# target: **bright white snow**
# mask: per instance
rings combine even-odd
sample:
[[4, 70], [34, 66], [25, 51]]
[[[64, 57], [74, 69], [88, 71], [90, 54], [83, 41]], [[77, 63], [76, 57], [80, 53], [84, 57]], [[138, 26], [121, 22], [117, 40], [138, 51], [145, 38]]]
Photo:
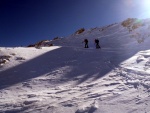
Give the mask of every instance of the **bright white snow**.
[[[134, 23], [131, 23], [128, 27], [124, 27], [119, 23], [104, 27], [87, 30], [80, 34], [74, 34], [68, 37], [51, 41], [50, 42], [56, 46], [36, 48], [32, 47], [31, 48], [21, 47], [12, 48], [2, 47], [0, 49], [0, 112], [5, 113], [150, 113], [150, 31], [150, 21], [149, 19], [141, 21], [142, 25], [130, 32], [128, 28], [133, 28]], [[95, 38], [99, 38], [102, 49], [95, 49], [94, 40]], [[90, 48], [86, 49], [82, 43], [85, 37], [88, 39]]]

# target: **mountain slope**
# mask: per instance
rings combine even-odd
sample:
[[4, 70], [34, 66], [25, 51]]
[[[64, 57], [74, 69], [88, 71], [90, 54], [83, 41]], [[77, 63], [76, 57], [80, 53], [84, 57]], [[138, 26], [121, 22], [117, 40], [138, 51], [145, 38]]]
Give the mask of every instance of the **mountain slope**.
[[[136, 19], [128, 19], [121, 23], [113, 24], [105, 27], [86, 30], [80, 34], [74, 34], [68, 37], [45, 42], [55, 45], [50, 47], [43, 47], [43, 45], [38, 45], [41, 49], [37, 49], [33, 47], [29, 48], [21, 47], [23, 48], [0, 48], [1, 63], [0, 72], [0, 112], [13, 113], [64, 113], [136, 113], [149, 113], [150, 111], [150, 72], [150, 52], [149, 48], [150, 38], [149, 28], [150, 24], [149, 20], [137, 21], [141, 23], [137, 25]], [[102, 49], [95, 49], [94, 40], [95, 38], [99, 38]], [[85, 38], [89, 39], [89, 49], [84, 48], [82, 42]], [[124, 26], [121, 24], [125, 22]], [[139, 27], [132, 27], [137, 26]]]

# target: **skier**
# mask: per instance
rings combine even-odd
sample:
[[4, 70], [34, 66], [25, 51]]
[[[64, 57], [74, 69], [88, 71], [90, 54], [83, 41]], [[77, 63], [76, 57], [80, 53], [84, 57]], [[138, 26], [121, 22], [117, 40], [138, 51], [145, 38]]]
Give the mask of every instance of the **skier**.
[[100, 45], [99, 44], [99, 40], [97, 39], [95, 39], [96, 49], [100, 48], [101, 49]]
[[84, 39], [84, 41], [83, 41], [85, 44], [85, 48], [89, 48], [88, 45], [88, 39]]

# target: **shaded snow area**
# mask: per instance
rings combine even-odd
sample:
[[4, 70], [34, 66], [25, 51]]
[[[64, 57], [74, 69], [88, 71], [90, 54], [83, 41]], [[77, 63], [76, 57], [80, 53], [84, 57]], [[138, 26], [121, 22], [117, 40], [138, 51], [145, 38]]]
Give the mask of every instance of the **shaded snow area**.
[[[130, 28], [122, 25], [121, 23], [109, 25], [109, 26], [87, 30], [80, 34], [74, 34], [68, 37], [56, 40], [50, 41], [55, 46], [38, 48], [30, 47], [19, 47], [11, 48], [5, 47], [0, 47], [0, 113], [150, 113], [150, 31], [150, 20], [142, 20], [140, 25], [135, 29], [131, 30], [132, 26], [135, 22], [130, 22]], [[97, 37], [100, 41], [101, 49], [95, 49], [94, 40]], [[89, 39], [89, 48], [84, 48], [84, 44], [82, 42], [85, 38]]]

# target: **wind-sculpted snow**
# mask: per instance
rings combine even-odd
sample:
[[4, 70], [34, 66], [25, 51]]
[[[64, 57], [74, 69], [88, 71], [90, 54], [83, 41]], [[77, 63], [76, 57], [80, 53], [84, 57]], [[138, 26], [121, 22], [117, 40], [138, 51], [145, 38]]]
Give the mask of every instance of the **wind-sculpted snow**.
[[[150, 41], [149, 30], [149, 21], [144, 19], [145, 24], [134, 30], [129, 32], [129, 30], [120, 24], [114, 24], [100, 28], [97, 28], [86, 30], [79, 34], [74, 34], [68, 37], [49, 41], [55, 46], [37, 48], [31, 47], [27, 48], [23, 47], [9, 48], [0, 48], [0, 59], [1, 63], [0, 70], [0, 112], [5, 113], [150, 113], [150, 54], [149, 45]], [[102, 49], [95, 49], [94, 38], [99, 38]], [[82, 42], [85, 38], [89, 39], [89, 48], [83, 48], [84, 46]], [[136, 36], [135, 33], [141, 34]], [[141, 40], [140, 44], [138, 40]], [[3, 61], [7, 61], [4, 64]]]

